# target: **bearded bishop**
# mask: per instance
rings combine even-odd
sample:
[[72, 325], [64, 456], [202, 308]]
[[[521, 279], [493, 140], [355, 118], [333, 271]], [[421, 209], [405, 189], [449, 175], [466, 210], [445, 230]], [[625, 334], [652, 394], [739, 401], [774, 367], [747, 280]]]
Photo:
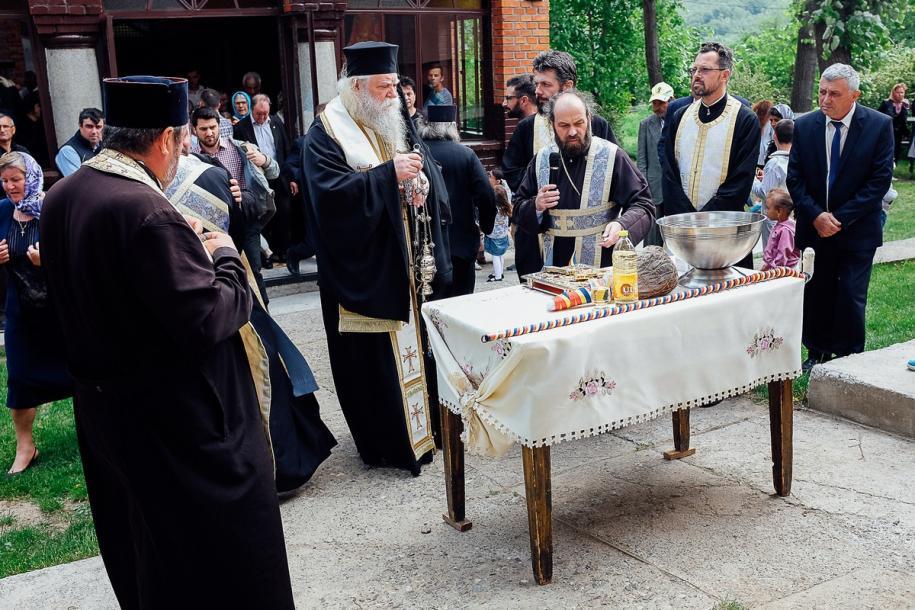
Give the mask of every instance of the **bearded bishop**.
[[428, 360], [424, 359], [418, 309], [422, 297], [417, 272], [417, 256], [428, 246], [434, 254], [436, 270], [432, 288], [437, 292], [451, 280], [450, 256], [441, 225], [448, 206], [440, 172], [405, 118], [402, 94], [398, 86], [397, 46], [381, 42], [362, 42], [344, 49], [346, 63], [336, 96], [308, 130], [303, 149], [303, 172], [309, 219], [315, 230], [322, 310], [336, 392], [360, 456], [366, 464], [402, 468], [418, 474], [421, 464], [431, 460], [433, 426], [427, 382], [435, 379]]

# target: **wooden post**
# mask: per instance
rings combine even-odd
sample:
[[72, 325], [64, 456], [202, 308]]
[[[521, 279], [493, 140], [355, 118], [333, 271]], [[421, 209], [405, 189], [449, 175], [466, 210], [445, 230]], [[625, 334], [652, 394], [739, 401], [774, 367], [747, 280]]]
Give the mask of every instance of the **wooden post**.
[[448, 513], [443, 515], [444, 521], [460, 532], [464, 532], [472, 528], [472, 523], [465, 519], [465, 488], [464, 465], [464, 448], [460, 436], [462, 432], [462, 422], [460, 416], [454, 414], [443, 404], [439, 404], [439, 411], [441, 424], [442, 444]]
[[536, 448], [522, 447], [522, 454], [529, 522], [529, 529], [533, 572], [535, 579], [539, 585], [549, 584], [552, 579], [552, 542], [550, 446]]
[[668, 460], [680, 459], [695, 454], [695, 449], [690, 447], [690, 409], [687, 407], [672, 411], [673, 435], [675, 451], [665, 451], [663, 454], [664, 458]]
[[768, 386], [773, 469], [773, 479], [776, 492], [779, 496], [789, 496], [791, 491], [793, 456], [793, 388], [792, 380], [786, 380], [770, 382]]

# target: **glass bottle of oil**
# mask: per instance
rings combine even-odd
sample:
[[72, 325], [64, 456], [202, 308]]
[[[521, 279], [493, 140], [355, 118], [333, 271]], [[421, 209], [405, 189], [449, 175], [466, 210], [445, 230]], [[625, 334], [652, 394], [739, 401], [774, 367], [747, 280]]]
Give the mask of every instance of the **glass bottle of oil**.
[[629, 238], [627, 230], [621, 230], [619, 234], [619, 240], [614, 246], [612, 255], [613, 275], [613, 294], [615, 302], [632, 302], [638, 300], [638, 287], [637, 256], [633, 245]]

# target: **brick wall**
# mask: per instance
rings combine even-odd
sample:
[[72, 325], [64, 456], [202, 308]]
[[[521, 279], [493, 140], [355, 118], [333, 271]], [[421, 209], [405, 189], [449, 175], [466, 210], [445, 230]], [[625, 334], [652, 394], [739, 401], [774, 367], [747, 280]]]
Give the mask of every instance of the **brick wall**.
[[[501, 104], [504, 94], [505, 82], [515, 76], [531, 72], [532, 59], [540, 52], [549, 48], [549, 0], [493, 0], [491, 5], [492, 9], [493, 41], [493, 87], [494, 103]], [[509, 138], [517, 121], [509, 118], [505, 126], [505, 140]]]
[[98, 15], [102, 13], [102, 0], [29, 0], [29, 10], [32, 15]]

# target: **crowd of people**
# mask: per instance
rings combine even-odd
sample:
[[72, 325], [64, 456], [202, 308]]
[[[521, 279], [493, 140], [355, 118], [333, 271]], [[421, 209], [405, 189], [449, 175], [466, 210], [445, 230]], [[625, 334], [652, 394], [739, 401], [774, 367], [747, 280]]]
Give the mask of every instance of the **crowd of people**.
[[[852, 67], [837, 63], [822, 71], [818, 110], [796, 118], [787, 104], [751, 103], [728, 92], [735, 59], [728, 46], [703, 43], [689, 68], [690, 91], [679, 99], [665, 82], [651, 88], [652, 114], [640, 123], [637, 160], [630, 159], [587, 95], [576, 88], [576, 64], [569, 54], [548, 49], [535, 57], [530, 71], [506, 82], [503, 108], [518, 121], [499, 166], [488, 171], [460, 138], [454, 101], [442, 84], [443, 67], [429, 66], [427, 103], [416, 109], [416, 82], [398, 75], [397, 45], [365, 41], [344, 49], [346, 61], [336, 92], [304, 135], [293, 142], [255, 72], [244, 75], [243, 89], [227, 97], [201, 86], [196, 71], [186, 78], [128, 77], [104, 80], [105, 111], [88, 107], [78, 116], [78, 130], [56, 155], [62, 179], [44, 194], [42, 166], [30, 152], [16, 148], [10, 115], [0, 115], [0, 173], [5, 193], [0, 205], [0, 262], [6, 278], [8, 399], [18, 440], [11, 475], [32, 467], [39, 454], [31, 434], [37, 406], [73, 395], [78, 440], [101, 553], [121, 605], [218, 604], [291, 607], [292, 599], [277, 494], [293, 492], [308, 480], [337, 443], [320, 418], [315, 379], [302, 354], [272, 318], [260, 267], [284, 257], [317, 255], [322, 315], [337, 398], [363, 463], [420, 473], [441, 441], [435, 373], [419, 311], [422, 302], [472, 293], [480, 249], [493, 256], [492, 282], [504, 279], [503, 255], [514, 240], [516, 272], [521, 276], [549, 265], [608, 265], [622, 231], [635, 243], [662, 244], [656, 218], [700, 211], [759, 211], [767, 217], [762, 267], [796, 266], [803, 247], [817, 251], [817, 272], [805, 288], [803, 338], [813, 364], [864, 350], [864, 309], [874, 252], [882, 239], [882, 211], [900, 146], [895, 119], [857, 104], [860, 79]], [[886, 114], [903, 115], [909, 107], [895, 87]], [[204, 585], [232, 581], [231, 588]], [[752, 254], [739, 265], [753, 267]]]

